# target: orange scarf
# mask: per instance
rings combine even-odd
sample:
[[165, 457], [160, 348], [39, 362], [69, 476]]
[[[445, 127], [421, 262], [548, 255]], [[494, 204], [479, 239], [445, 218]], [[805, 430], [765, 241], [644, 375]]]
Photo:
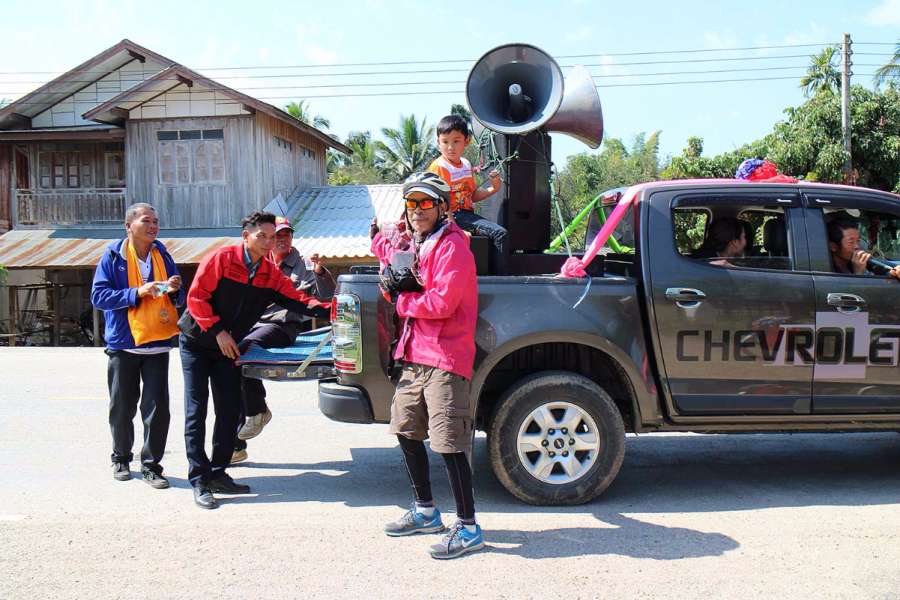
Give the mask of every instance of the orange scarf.
[[[176, 324], [178, 315], [174, 306], [166, 293], [158, 297], [148, 296], [140, 298], [137, 305], [128, 309], [128, 319], [131, 332], [136, 346], [140, 346], [153, 341], [167, 340], [178, 334], [179, 330]], [[139, 287], [144, 284], [140, 271], [136, 251], [126, 240], [122, 246], [125, 251], [127, 266], [128, 283], [129, 287]], [[168, 277], [161, 254], [154, 245], [150, 250], [152, 269], [152, 276], [154, 281], [166, 281]]]

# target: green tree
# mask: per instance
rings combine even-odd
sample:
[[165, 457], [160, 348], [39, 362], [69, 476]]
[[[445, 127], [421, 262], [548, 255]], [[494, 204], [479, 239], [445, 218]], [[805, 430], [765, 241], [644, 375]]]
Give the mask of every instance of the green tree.
[[[630, 150], [619, 138], [606, 138], [600, 152], [596, 154], [584, 152], [569, 158], [565, 167], [559, 174], [558, 188], [564, 220], [568, 222], [590, 202], [599, 193], [613, 188], [659, 179], [659, 132], [654, 132], [649, 137], [642, 133], [634, 137]], [[583, 247], [586, 220], [575, 232], [569, 242], [574, 247]], [[555, 208], [552, 215], [552, 233], [555, 237], [561, 230]]]
[[[785, 173], [799, 175], [811, 180], [834, 182], [844, 182], [843, 166], [846, 158], [842, 145], [840, 99], [835, 95], [818, 95], [799, 107], [786, 109], [787, 119], [776, 124], [770, 139], [769, 156]], [[869, 90], [857, 85], [850, 89], [851, 144], [854, 175], [852, 182], [863, 186], [886, 190], [896, 189], [900, 183], [900, 89], [892, 85], [882, 92]]]
[[887, 63], [876, 70], [874, 78], [876, 89], [885, 82], [890, 81], [900, 81], [900, 41], [898, 41], [895, 47], [894, 53], [892, 57]]
[[352, 153], [342, 166], [330, 174], [328, 182], [332, 185], [367, 184], [377, 184], [385, 182], [383, 161], [378, 151], [376, 143], [371, 139], [370, 131], [350, 132], [344, 144], [351, 149]]
[[734, 150], [711, 157], [703, 156], [703, 139], [698, 137], [690, 137], [687, 142], [687, 146], [680, 156], [673, 156], [660, 174], [661, 179], [694, 179], [717, 178], [732, 178], [737, 168], [744, 159], [751, 158], [768, 158], [768, 149], [769, 139], [765, 138], [742, 146]]
[[401, 114], [399, 128], [382, 128], [381, 132], [387, 142], [376, 142], [378, 151], [385, 164], [386, 169], [391, 173], [391, 179], [402, 181], [412, 173], [423, 170], [438, 155], [434, 141], [435, 131], [433, 126], [427, 124], [426, 117], [418, 122], [414, 114], [406, 116]]
[[841, 81], [841, 75], [836, 65], [837, 57], [837, 47], [830, 46], [825, 48], [818, 54], [810, 56], [811, 60], [806, 73], [800, 80], [800, 86], [808, 98], [821, 93], [831, 93], [840, 89]]
[[283, 108], [291, 116], [307, 125], [314, 127], [321, 130], [325, 130], [329, 129], [331, 125], [330, 120], [320, 115], [313, 115], [306, 100], [302, 100], [291, 102]]

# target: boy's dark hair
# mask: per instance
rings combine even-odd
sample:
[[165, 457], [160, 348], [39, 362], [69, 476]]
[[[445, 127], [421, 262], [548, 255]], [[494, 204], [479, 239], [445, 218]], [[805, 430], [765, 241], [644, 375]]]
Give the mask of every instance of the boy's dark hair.
[[439, 121], [436, 127], [437, 136], [448, 134], [453, 131], [457, 131], [461, 133], [468, 139], [471, 135], [468, 122], [466, 119], [459, 115], [452, 114], [444, 117]]
[[242, 219], [241, 225], [242, 231], [251, 231], [257, 229], [261, 224], [268, 223], [274, 226], [276, 222], [276, 216], [271, 213], [260, 211], [254, 211]]
[[859, 227], [858, 223], [848, 219], [842, 218], [837, 218], [827, 223], [827, 235], [830, 242], [840, 245], [843, 239], [845, 230], [850, 229], [858, 229]]

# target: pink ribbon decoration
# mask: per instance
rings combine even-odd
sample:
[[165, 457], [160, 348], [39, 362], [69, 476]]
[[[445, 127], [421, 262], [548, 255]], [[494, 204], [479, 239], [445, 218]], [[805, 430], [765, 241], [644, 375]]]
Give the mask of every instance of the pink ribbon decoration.
[[563, 265], [557, 277], [583, 278], [587, 276], [586, 268], [597, 255], [637, 197], [638, 189], [632, 188], [622, 197], [581, 259], [573, 256], [567, 259]]

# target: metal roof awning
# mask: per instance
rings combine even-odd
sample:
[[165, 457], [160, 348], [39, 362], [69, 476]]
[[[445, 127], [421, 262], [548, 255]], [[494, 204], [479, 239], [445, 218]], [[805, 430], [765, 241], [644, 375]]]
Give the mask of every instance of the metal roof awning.
[[78, 126], [17, 130], [0, 130], [0, 141], [20, 142], [25, 141], [51, 141], [55, 140], [70, 141], [74, 140], [93, 141], [120, 141], [125, 139], [125, 129], [121, 127], [108, 125], [88, 125], [86, 126]]
[[373, 217], [377, 217], [379, 223], [394, 222], [402, 218], [404, 210], [401, 185], [396, 184], [371, 185], [326, 186], [300, 190], [289, 198], [287, 213], [295, 227], [294, 245], [303, 256], [318, 252], [323, 258], [342, 259], [370, 259], [374, 257], [370, 250], [369, 226]]
[[[0, 264], [9, 269], [73, 269], [94, 268], [106, 246], [112, 241], [123, 236], [122, 230], [13, 230], [0, 237]], [[239, 243], [241, 234], [238, 228], [202, 230], [165, 230], [159, 239], [166, 247], [178, 265], [194, 265], [199, 263], [206, 254], [222, 246]]]

